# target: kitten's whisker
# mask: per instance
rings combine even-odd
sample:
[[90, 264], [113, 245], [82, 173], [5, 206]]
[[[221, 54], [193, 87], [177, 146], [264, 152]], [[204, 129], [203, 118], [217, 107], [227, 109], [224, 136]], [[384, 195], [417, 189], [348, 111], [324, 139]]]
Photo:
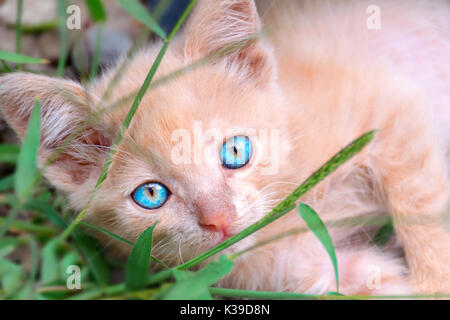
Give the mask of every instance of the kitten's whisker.
[[270, 183], [265, 186], [261, 189], [260, 188], [260, 192], [264, 192], [266, 189], [271, 187], [275, 185], [284, 184], [291, 185], [296, 187], [300, 184], [288, 181], [276, 181], [271, 183]]
[[182, 256], [181, 246], [183, 242], [184, 237], [181, 236], [181, 238], [178, 243], [178, 252], [179, 258], [181, 263], [184, 263], [184, 260]]
[[296, 136], [292, 137], [290, 137], [291, 142], [295, 142], [302, 139], [305, 139], [305, 136], [310, 135], [316, 135], [316, 133], [325, 129], [327, 129], [326, 128], [325, 124], [324, 126], [314, 126], [313, 128], [309, 128], [309, 130], [304, 130], [304, 129], [297, 134]]

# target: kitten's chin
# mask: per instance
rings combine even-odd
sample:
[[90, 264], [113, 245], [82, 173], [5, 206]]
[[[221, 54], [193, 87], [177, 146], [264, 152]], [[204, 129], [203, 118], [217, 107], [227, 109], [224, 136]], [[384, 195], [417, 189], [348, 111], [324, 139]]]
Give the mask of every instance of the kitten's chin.
[[229, 234], [222, 232], [221, 232], [214, 236], [214, 238], [209, 240], [206, 246], [208, 250], [218, 245], [232, 237], [235, 234]]

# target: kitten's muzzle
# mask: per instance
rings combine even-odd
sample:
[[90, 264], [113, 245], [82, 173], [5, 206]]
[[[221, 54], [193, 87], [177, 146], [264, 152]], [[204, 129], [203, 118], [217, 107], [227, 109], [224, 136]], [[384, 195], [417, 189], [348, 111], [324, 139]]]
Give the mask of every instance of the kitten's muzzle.
[[204, 229], [215, 232], [221, 232], [224, 237], [229, 237], [232, 235], [230, 231], [230, 227], [236, 214], [235, 206], [227, 199], [215, 197], [211, 197], [211, 195], [203, 197], [199, 198], [196, 202], [196, 206], [198, 217], [198, 224]]

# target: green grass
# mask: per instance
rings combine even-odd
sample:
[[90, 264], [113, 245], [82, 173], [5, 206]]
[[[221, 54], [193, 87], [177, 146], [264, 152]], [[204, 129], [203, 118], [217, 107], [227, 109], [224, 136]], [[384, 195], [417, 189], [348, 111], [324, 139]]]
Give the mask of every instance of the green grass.
[[[42, 171], [37, 168], [36, 159], [40, 130], [40, 105], [38, 96], [22, 146], [0, 145], [0, 162], [15, 167], [15, 173], [0, 179], [0, 204], [9, 210], [8, 215], [0, 218], [0, 297], [7, 299], [124, 299], [128, 298], [149, 299], [210, 299], [224, 297], [275, 299], [339, 299], [346, 298], [359, 299], [370, 298], [365, 296], [345, 297], [332, 292], [322, 296], [294, 293], [239, 290], [213, 287], [216, 283], [233, 269], [234, 261], [247, 252], [273, 241], [302, 232], [312, 231], [330, 255], [330, 262], [335, 268], [337, 289], [339, 285], [336, 253], [327, 229], [330, 224], [322, 222], [318, 214], [311, 208], [299, 203], [299, 199], [330, 174], [364, 148], [375, 137], [376, 131], [368, 132], [354, 140], [317, 170], [260, 220], [215, 247], [180, 265], [170, 268], [151, 255], [154, 225], [144, 231], [135, 244], [100, 227], [82, 221], [96, 192], [106, 178], [117, 146], [121, 141], [135, 114], [145, 93], [243, 46], [261, 35], [257, 34], [233, 44], [159, 79], [153, 78], [172, 40], [196, 2], [192, 0], [169, 36], [160, 28], [155, 18], [143, 11], [138, 1], [118, 1], [124, 10], [148, 27], [141, 36], [145, 39], [151, 31], [162, 39], [162, 46], [139, 91], [110, 104], [105, 102], [127, 66], [126, 59], [112, 80], [110, 86], [99, 104], [99, 112], [90, 116], [71, 136], [67, 137], [43, 169], [56, 159], [65, 146], [90, 123], [94, 122], [107, 112], [124, 105], [124, 101], [130, 102], [131, 106], [109, 154], [87, 206], [73, 218], [64, 198], [58, 192], [50, 191], [47, 185], [41, 181]], [[272, 223], [295, 208], [299, 210], [299, 219], [303, 218], [308, 226], [304, 230], [293, 229], [242, 251], [228, 256], [218, 254], [227, 248]], [[87, 229], [93, 229], [132, 248], [128, 261], [124, 263], [106, 258], [97, 240], [88, 234]], [[65, 69], [68, 49], [67, 31], [64, 24], [67, 1], [59, 1], [59, 26], [61, 49], [56, 75], [62, 77]], [[17, 53], [0, 51], [0, 60], [21, 65], [46, 62], [45, 60], [27, 57], [20, 53], [20, 42], [22, 31], [19, 12], [16, 27]], [[66, 287], [67, 267], [75, 264], [81, 267], [82, 290], [70, 290]], [[87, 1], [87, 5], [94, 22], [100, 25], [108, 20], [101, 0]], [[22, 261], [14, 262], [9, 260], [7, 256], [17, 250], [25, 250], [31, 259], [27, 267]], [[392, 232], [387, 221], [376, 221], [377, 225], [385, 225], [378, 235], [381, 246]], [[98, 38], [90, 79], [97, 76], [101, 35], [100, 30]], [[124, 282], [114, 283], [110, 280], [112, 269], [119, 269], [124, 275]], [[343, 219], [332, 223], [333, 227], [348, 226], [355, 222]], [[149, 273], [150, 263], [160, 263], [162, 271]], [[23, 211], [32, 212], [28, 220], [19, 219], [18, 214]], [[194, 267], [209, 258], [214, 258], [199, 270], [193, 271]], [[128, 54], [131, 58], [140, 45], [135, 45]], [[5, 67], [4, 72], [12, 71]]]
[[[16, 25], [16, 53], [19, 54], [21, 53], [21, 49], [22, 43], [21, 44], [22, 36], [22, 20], [23, 4], [23, 0], [18, 0], [17, 2], [17, 6]], [[21, 68], [20, 64], [17, 66], [19, 70]]]
[[59, 0], [57, 8], [58, 14], [58, 25], [60, 40], [60, 54], [58, 62], [57, 75], [59, 77], [63, 77], [65, 72], [65, 67], [67, 62], [68, 52], [68, 32], [66, 26], [66, 9], [68, 6], [68, 0]]

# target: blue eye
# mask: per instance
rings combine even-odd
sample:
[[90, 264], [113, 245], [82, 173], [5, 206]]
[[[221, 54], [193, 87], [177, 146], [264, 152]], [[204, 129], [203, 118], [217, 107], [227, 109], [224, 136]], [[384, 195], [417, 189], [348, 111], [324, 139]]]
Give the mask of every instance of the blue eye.
[[159, 183], [154, 182], [150, 183], [144, 184], [140, 186], [132, 193], [132, 197], [135, 202], [140, 206], [146, 209], [156, 209], [164, 205], [168, 199], [170, 192], [167, 187]]
[[220, 154], [221, 160], [224, 166], [230, 169], [236, 169], [240, 168], [244, 166], [248, 163], [250, 158], [252, 154], [252, 147], [249, 138], [245, 136], [236, 136], [226, 141], [223, 145]]

